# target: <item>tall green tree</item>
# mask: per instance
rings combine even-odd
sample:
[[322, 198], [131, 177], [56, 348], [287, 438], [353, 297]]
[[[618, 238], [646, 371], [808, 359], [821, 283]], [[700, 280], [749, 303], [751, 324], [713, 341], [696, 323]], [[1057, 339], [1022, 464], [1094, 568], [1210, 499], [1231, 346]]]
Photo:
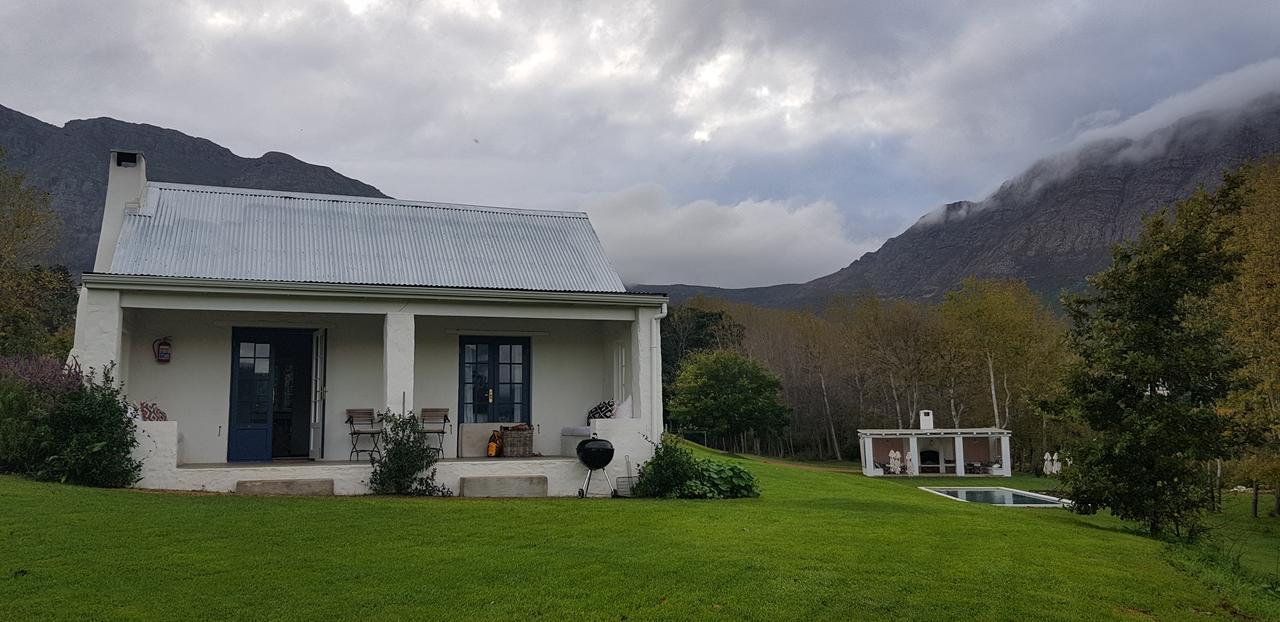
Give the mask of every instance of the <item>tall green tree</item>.
[[721, 350], [694, 353], [686, 359], [675, 379], [669, 409], [669, 416], [672, 421], [705, 430], [714, 435], [734, 437], [750, 430], [762, 436], [775, 433], [787, 424], [787, 410], [780, 400], [781, 381], [759, 363], [735, 352]]
[[1142, 522], [1153, 535], [1190, 535], [1210, 501], [1201, 462], [1226, 457], [1226, 419], [1215, 406], [1231, 389], [1239, 364], [1220, 313], [1212, 312], [1214, 291], [1235, 277], [1239, 254], [1230, 248], [1231, 220], [1241, 206], [1241, 178], [1229, 175], [1216, 193], [1200, 192], [1148, 218], [1138, 240], [1115, 248], [1112, 265], [1088, 280], [1093, 292], [1064, 300], [1074, 323], [1069, 340], [1079, 358], [1066, 375], [1063, 406], [1089, 428], [1089, 438], [1070, 449], [1071, 466], [1063, 472], [1064, 491], [1081, 514], [1106, 508], [1119, 518]]
[[700, 351], [724, 349], [736, 349], [742, 344], [744, 327], [725, 311], [704, 309], [701, 305], [705, 301], [694, 299], [682, 305], [672, 307], [661, 323], [662, 351], [662, 370], [664, 386], [670, 386], [683, 360], [691, 354]]
[[1273, 487], [1274, 510], [1280, 514], [1280, 320], [1280, 231], [1280, 157], [1243, 167], [1240, 174], [1243, 179], [1243, 203], [1234, 219], [1231, 246], [1240, 256], [1238, 275], [1219, 292], [1230, 321], [1229, 334], [1244, 357], [1240, 378], [1242, 383], [1224, 404], [1235, 424], [1232, 437], [1243, 460], [1232, 471], [1247, 474], [1254, 479], [1248, 485], [1265, 484]]
[[964, 281], [961, 289], [949, 293], [938, 309], [943, 321], [943, 348], [969, 353], [969, 371], [978, 373], [994, 427], [1008, 428], [1017, 408], [1027, 406], [1031, 396], [1041, 393], [1056, 377], [1062, 357], [1064, 326], [1022, 281], [983, 280], [970, 278]]
[[6, 167], [0, 150], [0, 355], [42, 355], [65, 356], [70, 344], [76, 297], [74, 286], [65, 269], [42, 266], [57, 239], [59, 224], [47, 193], [26, 184], [23, 175]]

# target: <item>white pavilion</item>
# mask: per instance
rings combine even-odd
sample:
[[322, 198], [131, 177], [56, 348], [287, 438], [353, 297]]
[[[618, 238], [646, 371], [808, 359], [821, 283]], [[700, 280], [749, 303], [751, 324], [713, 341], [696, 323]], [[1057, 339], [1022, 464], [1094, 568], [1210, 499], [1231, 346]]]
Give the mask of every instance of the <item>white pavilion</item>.
[[966, 475], [1011, 476], [1010, 455], [1010, 431], [998, 428], [934, 428], [933, 411], [921, 410], [919, 417], [920, 429], [858, 429], [864, 476], [900, 475], [913, 476], [920, 475]]

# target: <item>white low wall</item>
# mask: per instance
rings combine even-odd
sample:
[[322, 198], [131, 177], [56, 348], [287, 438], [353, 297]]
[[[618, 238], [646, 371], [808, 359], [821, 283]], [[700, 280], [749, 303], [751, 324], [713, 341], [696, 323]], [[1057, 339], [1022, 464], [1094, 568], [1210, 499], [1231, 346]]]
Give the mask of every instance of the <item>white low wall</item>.
[[[250, 465], [239, 466], [233, 463], [198, 467], [179, 467], [178, 462], [178, 421], [153, 422], [139, 421], [137, 433], [139, 444], [133, 456], [142, 461], [142, 478], [134, 487], [148, 489], [220, 492], [234, 492], [237, 482], [246, 480], [329, 479], [334, 481], [334, 494], [343, 495], [369, 494], [368, 481], [372, 467], [366, 464], [313, 462], [300, 464]], [[458, 493], [461, 477], [484, 476], [544, 476], [548, 479], [548, 496], [575, 496], [586, 475], [586, 469], [574, 458], [539, 458], [535, 459], [515, 459], [443, 461], [437, 464], [437, 481]], [[622, 474], [621, 452], [609, 472], [614, 478]], [[608, 487], [593, 480], [592, 492], [607, 495]], [[626, 426], [614, 426], [618, 439], [627, 439]]]
[[638, 472], [639, 465], [651, 459], [654, 454], [654, 446], [644, 436], [649, 433], [648, 421], [638, 418], [622, 418], [620, 419], [599, 419], [591, 420], [591, 430], [600, 438], [608, 440], [613, 444], [615, 451], [613, 460], [607, 468], [612, 477], [627, 476], [626, 467], [628, 457], [631, 465], [631, 476]]

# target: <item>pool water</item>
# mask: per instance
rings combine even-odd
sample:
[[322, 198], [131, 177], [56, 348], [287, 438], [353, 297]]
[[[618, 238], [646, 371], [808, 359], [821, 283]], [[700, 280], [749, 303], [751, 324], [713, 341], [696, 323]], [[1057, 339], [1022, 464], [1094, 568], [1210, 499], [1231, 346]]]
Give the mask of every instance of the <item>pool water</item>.
[[935, 487], [921, 487], [926, 491], [945, 496], [961, 501], [1003, 506], [1022, 507], [1063, 507], [1064, 500], [1044, 495], [1009, 488], [995, 487], [957, 487], [953, 488]]

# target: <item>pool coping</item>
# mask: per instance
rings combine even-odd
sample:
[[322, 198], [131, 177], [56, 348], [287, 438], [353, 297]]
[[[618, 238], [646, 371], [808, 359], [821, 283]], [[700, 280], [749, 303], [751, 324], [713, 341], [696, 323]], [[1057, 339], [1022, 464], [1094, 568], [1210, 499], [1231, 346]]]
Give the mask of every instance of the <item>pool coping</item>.
[[931, 487], [919, 485], [918, 489], [955, 501], [966, 503], [973, 503], [968, 500], [946, 494], [934, 489], [963, 490], [1000, 490], [1007, 491], [1049, 501], [1056, 502], [1053, 504], [980, 504], [995, 507], [1053, 508], [1065, 508], [1071, 500], [1013, 488], [1001, 486], [935, 486]]

